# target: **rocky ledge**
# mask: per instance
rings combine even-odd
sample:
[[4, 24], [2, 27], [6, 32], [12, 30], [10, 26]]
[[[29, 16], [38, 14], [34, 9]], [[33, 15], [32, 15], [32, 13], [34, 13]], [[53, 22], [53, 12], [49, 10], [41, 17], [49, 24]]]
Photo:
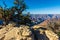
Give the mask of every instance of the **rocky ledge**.
[[[23, 25], [22, 25], [19, 27], [14, 27], [13, 24], [9, 24], [5, 26], [1, 26], [0, 29], [0, 40], [59, 40], [59, 38], [57, 34], [56, 34], [52, 31], [47, 29], [40, 26], [35, 26], [31, 27]], [[34, 28], [37, 27], [39, 28]]]

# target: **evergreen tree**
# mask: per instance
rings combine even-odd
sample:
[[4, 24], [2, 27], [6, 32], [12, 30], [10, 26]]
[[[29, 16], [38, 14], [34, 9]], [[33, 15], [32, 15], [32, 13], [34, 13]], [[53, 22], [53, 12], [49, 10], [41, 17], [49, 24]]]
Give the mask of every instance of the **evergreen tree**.
[[0, 10], [2, 13], [2, 18], [5, 22], [7, 24], [11, 21], [16, 23], [20, 25], [22, 24], [23, 25], [29, 25], [30, 27], [31, 21], [29, 11], [28, 13], [25, 17], [22, 13], [27, 9], [27, 7], [24, 1], [25, 0], [14, 0], [14, 6], [10, 7], [12, 8], [7, 8], [7, 4], [6, 6], [5, 1], [3, 1], [4, 6], [5, 4], [4, 10], [1, 6]]

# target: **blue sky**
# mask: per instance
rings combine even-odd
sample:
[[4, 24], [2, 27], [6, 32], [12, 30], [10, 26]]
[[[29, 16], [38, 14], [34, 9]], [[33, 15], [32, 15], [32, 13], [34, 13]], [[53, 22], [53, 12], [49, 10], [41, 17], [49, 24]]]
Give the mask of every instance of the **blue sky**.
[[[60, 0], [25, 0], [26, 3], [29, 8], [27, 11], [28, 11], [32, 14], [60, 14]], [[8, 6], [9, 7], [13, 6], [13, 0], [6, 0], [6, 3]], [[1, 4], [4, 8], [2, 1], [0, 0], [0, 6]]]
[[30, 9], [28, 10], [32, 13], [35, 14], [60, 14], [60, 0], [26, 0], [26, 2]]

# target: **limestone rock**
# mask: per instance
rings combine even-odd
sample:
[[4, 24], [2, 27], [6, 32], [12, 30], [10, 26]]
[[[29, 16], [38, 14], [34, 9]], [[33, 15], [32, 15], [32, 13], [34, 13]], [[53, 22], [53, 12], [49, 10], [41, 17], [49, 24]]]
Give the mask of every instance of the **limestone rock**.
[[5, 34], [5, 39], [3, 40], [8, 40], [12, 38], [17, 38], [18, 36], [18, 34], [17, 34], [19, 30], [17, 28], [13, 28], [13, 29]]
[[53, 31], [49, 30], [46, 30], [45, 32], [46, 36], [50, 39], [48, 40], [59, 40], [59, 37], [57, 35], [57, 33], [56, 35]]
[[[23, 32], [22, 31], [22, 36], [30, 36], [32, 33], [29, 29], [25, 27], [26, 28], [22, 30]], [[23, 26], [23, 28], [24, 28], [24, 27]]]
[[7, 24], [9, 25], [5, 25], [7, 26], [1, 29], [0, 30], [0, 40], [34, 40], [34, 35], [32, 35], [32, 33], [28, 26], [26, 26], [14, 27], [10, 24]]
[[59, 39], [58, 35], [53, 32], [52, 30], [48, 29], [45, 27], [39, 27], [39, 25], [37, 25], [33, 27], [35, 35], [36, 35], [37, 39], [38, 40], [59, 40]]
[[54, 33], [54, 32], [49, 29], [49, 30], [45, 27], [37, 25], [36, 25], [32, 27], [27, 26], [23, 25], [22, 25], [19, 27], [14, 27], [14, 25], [10, 24], [7, 25], [1, 29], [0, 30], [0, 40], [59, 40], [59, 39], [58, 35]]

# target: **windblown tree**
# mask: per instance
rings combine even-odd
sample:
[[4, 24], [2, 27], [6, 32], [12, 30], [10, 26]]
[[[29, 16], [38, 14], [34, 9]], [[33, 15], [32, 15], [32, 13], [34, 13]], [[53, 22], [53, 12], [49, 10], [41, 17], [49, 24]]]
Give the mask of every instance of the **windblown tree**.
[[25, 17], [22, 13], [27, 9], [27, 7], [24, 1], [25, 0], [14, 0], [14, 6], [13, 6], [10, 8], [6, 8], [7, 6], [3, 0], [3, 4], [5, 5], [5, 9], [4, 10], [1, 6], [2, 18], [2, 20], [3, 18], [6, 24], [7, 24], [11, 21], [16, 23], [20, 25], [22, 24], [23, 25], [29, 25], [29, 27], [31, 23], [31, 19], [29, 18], [30, 16], [28, 11], [28, 13]]
[[[31, 23], [31, 19], [30, 21], [29, 17], [28, 13], [29, 14], [28, 12], [27, 16], [23, 16], [22, 13], [24, 11], [28, 8], [27, 7], [24, 1], [25, 0], [15, 0], [14, 2], [15, 6], [14, 7], [14, 11], [18, 13], [14, 16], [19, 20], [18, 23], [18, 24], [22, 24], [29, 25]], [[27, 22], [26, 23], [26, 21], [27, 21]]]

